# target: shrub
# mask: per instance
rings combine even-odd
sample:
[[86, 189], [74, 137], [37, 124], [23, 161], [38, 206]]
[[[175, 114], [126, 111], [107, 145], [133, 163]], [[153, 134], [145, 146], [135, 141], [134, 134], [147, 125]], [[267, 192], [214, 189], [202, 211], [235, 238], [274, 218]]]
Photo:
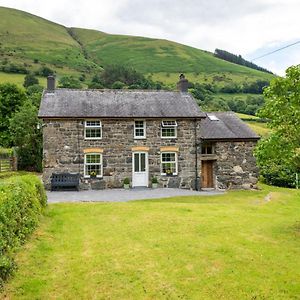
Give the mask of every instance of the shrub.
[[124, 83], [120, 81], [117, 81], [112, 84], [112, 89], [124, 89], [122, 88], [126, 85]]
[[44, 188], [38, 177], [31, 175], [26, 175], [22, 176], [14, 176], [3, 180], [0, 185], [0, 267], [0, 288], [4, 282], [11, 274], [15, 268], [14, 255], [17, 248], [24, 243], [29, 234], [35, 229], [38, 224], [40, 216], [44, 207], [46, 206], [46, 196]]
[[125, 179], [124, 177], [123, 184], [126, 184], [124, 185], [130, 184], [130, 180], [127, 176]]
[[32, 74], [30, 73], [25, 76], [23, 85], [26, 89], [27, 88], [34, 85], [38, 85], [39, 83], [38, 79]]
[[158, 184], [158, 180], [157, 177], [152, 177], [152, 183], [156, 184], [157, 182]]
[[65, 76], [61, 77], [59, 81], [59, 86], [57, 87], [64, 88], [68, 88], [81, 89], [82, 87], [82, 86], [79, 80], [75, 77], [71, 75], [72, 76]]

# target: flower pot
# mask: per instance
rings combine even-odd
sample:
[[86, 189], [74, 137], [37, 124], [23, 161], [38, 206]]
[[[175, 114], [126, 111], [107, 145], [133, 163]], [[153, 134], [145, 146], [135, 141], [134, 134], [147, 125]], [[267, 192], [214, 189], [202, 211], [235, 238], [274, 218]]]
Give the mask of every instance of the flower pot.
[[130, 187], [130, 185], [129, 184], [125, 184], [123, 185], [124, 189], [129, 189]]
[[152, 188], [157, 188], [158, 187], [158, 183], [152, 183]]

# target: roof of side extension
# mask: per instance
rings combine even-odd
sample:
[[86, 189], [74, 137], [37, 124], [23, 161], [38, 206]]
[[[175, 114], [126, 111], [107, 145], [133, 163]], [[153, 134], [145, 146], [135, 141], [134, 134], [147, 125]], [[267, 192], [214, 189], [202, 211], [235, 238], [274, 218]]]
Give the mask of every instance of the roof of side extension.
[[258, 140], [260, 137], [245, 123], [240, 119], [237, 116], [234, 112], [214, 112], [210, 113], [207, 113], [207, 117], [201, 123], [201, 138], [205, 140]]
[[38, 116], [41, 118], [93, 118], [97, 117], [102, 118], [152, 118], [162, 117], [171, 118], [205, 118], [205, 113], [201, 112], [195, 100], [190, 94], [186, 93], [170, 91], [131, 90], [86, 90], [64, 89], [56, 89], [52, 92], [45, 91], [43, 95]]

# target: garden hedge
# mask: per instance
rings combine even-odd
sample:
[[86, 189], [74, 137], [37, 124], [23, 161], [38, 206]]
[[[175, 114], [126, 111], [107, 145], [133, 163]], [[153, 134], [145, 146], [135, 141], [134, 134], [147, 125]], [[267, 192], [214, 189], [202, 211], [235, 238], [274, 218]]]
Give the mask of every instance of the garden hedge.
[[45, 190], [41, 182], [37, 176], [31, 175], [25, 175], [21, 176], [14, 176], [7, 179], [0, 180], [0, 288], [13, 271], [15, 267], [14, 257], [16, 249], [21, 245], [37, 226], [39, 221], [39, 218], [47, 201]]

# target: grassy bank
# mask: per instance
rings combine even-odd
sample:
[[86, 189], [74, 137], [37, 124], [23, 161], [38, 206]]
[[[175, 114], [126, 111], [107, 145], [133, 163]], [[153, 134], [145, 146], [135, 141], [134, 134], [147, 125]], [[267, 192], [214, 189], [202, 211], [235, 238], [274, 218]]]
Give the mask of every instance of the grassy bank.
[[31, 240], [18, 255], [19, 270], [7, 286], [2, 296], [12, 299], [206, 299], [297, 299], [300, 293], [300, 193], [294, 190], [265, 187], [262, 191], [237, 191], [218, 196], [204, 197], [186, 197], [122, 203], [98, 203], [54, 204], [50, 205], [39, 229]]

